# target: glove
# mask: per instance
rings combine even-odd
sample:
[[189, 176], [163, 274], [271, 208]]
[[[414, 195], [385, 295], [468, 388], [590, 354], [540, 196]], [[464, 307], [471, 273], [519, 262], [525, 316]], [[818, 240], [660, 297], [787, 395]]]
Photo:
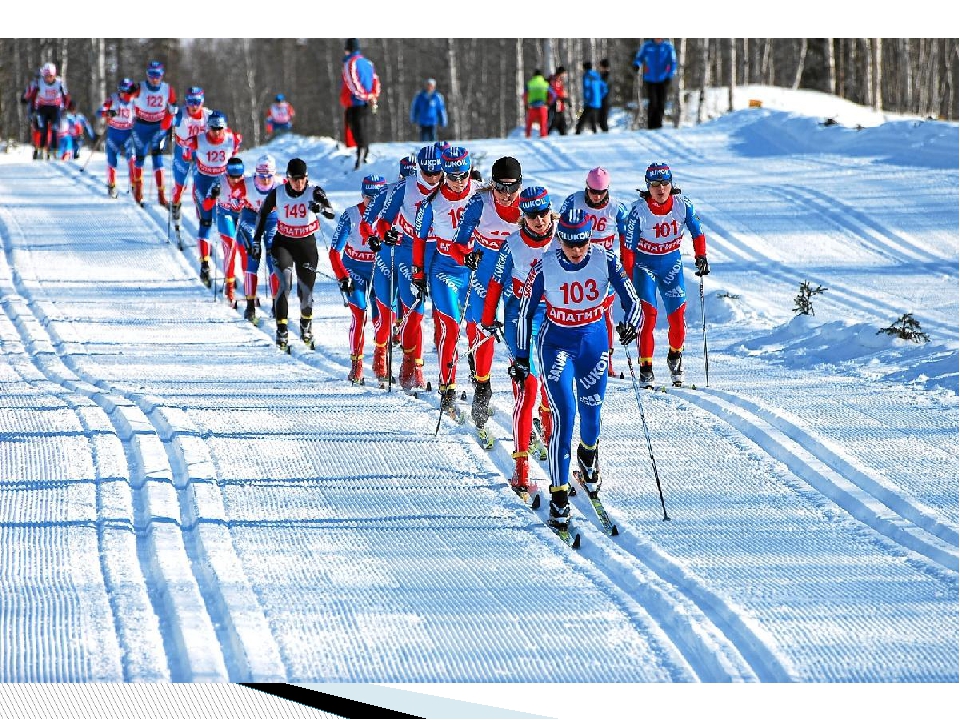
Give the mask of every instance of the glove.
[[118, 115], [118, 111], [114, 108], [110, 108], [108, 111], [108, 115], [111, 117], [115, 117]]
[[385, 232], [383, 238], [383, 244], [390, 246], [394, 246], [399, 245], [400, 241], [400, 234], [393, 228], [391, 228]]
[[477, 270], [477, 268], [483, 255], [483, 250], [474, 250], [464, 256], [464, 266], [473, 271]]
[[325, 218], [330, 219], [335, 218], [335, 212], [331, 208], [327, 207], [322, 207], [321, 213]]
[[331, 205], [326, 195], [324, 190], [320, 187], [316, 186], [313, 191], [313, 200], [321, 204], [326, 207], [330, 207]]
[[179, 109], [177, 105], [169, 105], [169, 109], [168, 111], [171, 116], [175, 116], [178, 112]]
[[695, 276], [704, 276], [710, 274], [709, 264], [706, 255], [699, 255], [695, 257], [696, 269]]
[[381, 239], [375, 235], [370, 235], [367, 240], [368, 245], [370, 249], [374, 252], [378, 252], [381, 248], [383, 243]]
[[345, 294], [349, 294], [354, 291], [355, 287], [352, 277], [348, 275], [342, 278], [338, 281], [339, 287], [341, 292]]
[[489, 336], [492, 335], [499, 341], [502, 336], [502, 330], [504, 326], [502, 322], [498, 320], [494, 320], [492, 324], [488, 325], [482, 325], [481, 328], [484, 334]]
[[621, 321], [616, 327], [621, 344], [625, 346], [633, 342], [637, 337], [637, 328], [633, 326]]
[[530, 363], [528, 358], [516, 358], [507, 371], [510, 377], [519, 384], [523, 384], [528, 376], [530, 375]]
[[314, 213], [319, 213], [321, 210], [321, 204], [315, 201], [309, 201], [308, 206], [309, 210]]
[[411, 289], [416, 298], [422, 300], [427, 294], [427, 280], [423, 273], [422, 268], [415, 268], [411, 280]]
[[219, 196], [221, 192], [221, 188], [219, 184], [214, 184], [211, 188], [209, 192], [209, 197], [216, 200]]
[[249, 258], [255, 261], [259, 261], [261, 258], [261, 246], [259, 242], [253, 244], [247, 247], [247, 251]]

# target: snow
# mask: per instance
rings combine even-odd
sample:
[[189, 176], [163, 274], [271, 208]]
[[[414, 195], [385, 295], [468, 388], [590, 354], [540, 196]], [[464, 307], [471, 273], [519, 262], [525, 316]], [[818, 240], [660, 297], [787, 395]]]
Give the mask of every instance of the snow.
[[[701, 214], [712, 270], [703, 283], [710, 374], [705, 382], [699, 280], [687, 268], [687, 388], [635, 394], [621, 347], [612, 360], [627, 378], [610, 380], [603, 410], [603, 498], [622, 534], [605, 538], [594, 526], [584, 497], [574, 498], [574, 520], [584, 540], [580, 551], [568, 550], [509, 490], [512, 399], [500, 351], [494, 367], [495, 449], [482, 451], [467, 426], [437, 425], [437, 398], [348, 385], [348, 321], [322, 245], [315, 309], [316, 352], [295, 345], [291, 358], [273, 349], [273, 322], [254, 328], [198, 282], [195, 242], [182, 254], [167, 241], [167, 216], [159, 207], [106, 198], [100, 153], [81, 174], [76, 164], [32, 162], [22, 146], [0, 156], [0, 350], [0, 681], [195, 681], [423, 684], [438, 695], [463, 687], [463, 699], [555, 717], [589, 716], [597, 701], [589, 693], [519, 692], [529, 683], [608, 683], [603, 691], [634, 703], [636, 690], [670, 702], [656, 687], [671, 683], [957, 684], [958, 680], [958, 128], [957, 124], [886, 115], [819, 93], [750, 85], [736, 90], [734, 113], [721, 114], [727, 95], [711, 97], [711, 122], [656, 132], [628, 132], [620, 122], [609, 135], [467, 141], [483, 172], [504, 153], [521, 159], [526, 184], [544, 183], [558, 205], [596, 164], [611, 170], [613, 196], [632, 202], [646, 163], [664, 159]], [[281, 162], [300, 155], [339, 210], [357, 201], [361, 174], [377, 172], [391, 179], [413, 143], [375, 144], [364, 173], [352, 171], [353, 154], [328, 138], [289, 136], [241, 153], [248, 167], [267, 149]], [[915, 344], [880, 332], [911, 312], [931, 341]], [[828, 289], [812, 299], [816, 315], [796, 316], [792, 308], [802, 280]], [[642, 404], [670, 522], [664, 521], [637, 402]], [[661, 311], [654, 371], [665, 379], [666, 331]], [[854, 700], [858, 708], [890, 697], [882, 692]], [[542, 490], [548, 485], [544, 464], [532, 470]], [[435, 355], [425, 352], [427, 377], [436, 373]]]

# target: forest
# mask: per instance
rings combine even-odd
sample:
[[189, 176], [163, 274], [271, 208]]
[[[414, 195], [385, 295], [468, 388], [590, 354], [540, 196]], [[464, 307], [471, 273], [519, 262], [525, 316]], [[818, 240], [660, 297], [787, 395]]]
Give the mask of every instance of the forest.
[[[295, 133], [342, 138], [343, 113], [338, 101], [344, 39], [131, 39], [85, 38], [52, 39], [0, 38], [0, 137], [28, 140], [29, 119], [19, 97], [43, 62], [54, 61], [80, 111], [91, 117], [124, 76], [140, 82], [151, 59], [166, 65], [166, 79], [181, 97], [188, 86], [203, 86], [208, 107], [226, 112], [232, 127], [245, 135], [245, 145], [259, 145], [264, 139], [264, 116], [272, 99], [281, 92], [296, 110]], [[632, 61], [644, 39], [603, 38], [547, 39], [488, 38], [420, 39], [360, 39], [360, 51], [375, 63], [383, 88], [372, 123], [373, 141], [414, 141], [419, 134], [409, 120], [410, 103], [428, 77], [436, 79], [451, 121], [440, 137], [460, 139], [502, 137], [523, 122], [523, 85], [538, 68], [548, 77], [559, 64], [565, 67], [573, 121], [582, 107], [582, 62], [609, 58], [611, 106], [635, 109], [642, 91]], [[699, 107], [694, 117], [674, 115], [673, 123], [704, 121], [704, 103], [690, 103], [708, 88], [730, 88], [743, 85], [761, 84], [827, 92], [884, 111], [952, 121], [958, 120], [958, 39], [854, 38], [782, 39], [731, 38], [711, 39], [674, 38], [679, 69], [669, 91], [675, 108]]]

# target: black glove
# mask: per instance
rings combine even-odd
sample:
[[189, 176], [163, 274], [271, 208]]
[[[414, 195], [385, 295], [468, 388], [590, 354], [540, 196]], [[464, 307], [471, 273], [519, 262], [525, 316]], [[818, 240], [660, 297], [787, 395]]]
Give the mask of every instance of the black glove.
[[355, 287], [352, 277], [348, 275], [338, 281], [339, 285], [340, 291], [345, 294], [349, 294], [354, 291]]
[[326, 195], [324, 190], [320, 187], [316, 186], [313, 191], [313, 199], [325, 207], [330, 207], [331, 205]]
[[110, 108], [108, 111], [108, 115], [111, 117], [115, 117], [118, 115], [118, 111], [114, 108]]
[[393, 246], [399, 245], [400, 241], [400, 235], [394, 228], [390, 228], [384, 233], [382, 241], [384, 245]]
[[335, 212], [331, 208], [327, 207], [322, 207], [321, 213], [325, 218], [330, 219], [335, 219]]
[[382, 240], [378, 236], [374, 235], [370, 235], [367, 240], [368, 245], [370, 249], [374, 252], [378, 252], [382, 246]]
[[486, 335], [492, 335], [497, 339], [498, 343], [502, 337], [502, 329], [504, 326], [502, 322], [498, 320], [494, 320], [492, 324], [488, 325], [482, 325], [481, 328]]
[[704, 276], [710, 273], [709, 264], [706, 255], [699, 255], [695, 257], [696, 269], [695, 276]]
[[421, 300], [428, 294], [427, 289], [427, 280], [421, 269], [415, 269], [411, 279], [411, 289], [416, 298]]
[[530, 363], [528, 358], [516, 358], [513, 363], [509, 367], [507, 372], [510, 377], [519, 384], [523, 384], [528, 376], [530, 375]]
[[308, 206], [309, 210], [314, 213], [319, 213], [321, 210], [321, 204], [315, 201], [309, 201]]
[[261, 246], [259, 241], [248, 246], [247, 251], [249, 257], [255, 261], [259, 261], [261, 257]]
[[219, 196], [221, 192], [221, 188], [219, 184], [214, 184], [211, 188], [209, 192], [209, 197], [216, 200]]
[[464, 266], [473, 271], [477, 270], [477, 268], [483, 255], [483, 251], [478, 249], [466, 254], [464, 258]]
[[625, 346], [633, 342], [637, 337], [637, 328], [624, 322], [617, 323], [616, 329], [618, 333], [621, 344]]

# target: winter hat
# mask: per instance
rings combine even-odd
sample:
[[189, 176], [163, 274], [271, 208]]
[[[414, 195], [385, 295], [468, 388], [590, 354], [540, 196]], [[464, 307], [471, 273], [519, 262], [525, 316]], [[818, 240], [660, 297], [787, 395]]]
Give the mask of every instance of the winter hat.
[[362, 195], [371, 197], [376, 195], [386, 186], [386, 181], [384, 177], [376, 174], [372, 174], [363, 178], [361, 186], [361, 191]]
[[293, 158], [288, 163], [286, 173], [290, 178], [305, 177], [308, 175], [306, 162], [299, 158]]
[[515, 158], [508, 156], [499, 158], [493, 165], [491, 176], [493, 180], [498, 180], [511, 179], [519, 181], [522, 177], [520, 164]]
[[345, 51], [352, 52], [358, 51], [360, 47], [358, 39], [347, 39], [344, 46]]
[[447, 148], [443, 151], [441, 156], [444, 172], [449, 173], [468, 173], [471, 167], [471, 159], [468, 149], [461, 147], [456, 146]]
[[264, 175], [273, 175], [276, 171], [276, 160], [271, 154], [264, 154], [257, 160], [256, 173]]
[[434, 145], [430, 145], [421, 148], [417, 156], [417, 162], [420, 168], [423, 173], [437, 173], [442, 171], [442, 166], [441, 151]]
[[523, 189], [520, 194], [519, 199], [519, 208], [524, 214], [551, 209], [551, 201], [549, 193], [545, 187], [539, 186], [532, 186]]
[[570, 207], [561, 214], [556, 229], [556, 236], [564, 243], [569, 245], [580, 246], [589, 242], [592, 234], [592, 224], [590, 218], [584, 214], [580, 208]]
[[243, 160], [239, 157], [235, 156], [228, 159], [226, 171], [227, 175], [235, 178], [243, 176], [245, 170]]
[[594, 191], [601, 192], [608, 190], [610, 183], [610, 177], [608, 171], [601, 167], [597, 167], [590, 171], [586, 178], [586, 186]]
[[668, 182], [672, 183], [672, 174], [668, 164], [661, 162], [656, 162], [649, 165], [645, 173], [645, 181], [648, 185], [652, 182]]

